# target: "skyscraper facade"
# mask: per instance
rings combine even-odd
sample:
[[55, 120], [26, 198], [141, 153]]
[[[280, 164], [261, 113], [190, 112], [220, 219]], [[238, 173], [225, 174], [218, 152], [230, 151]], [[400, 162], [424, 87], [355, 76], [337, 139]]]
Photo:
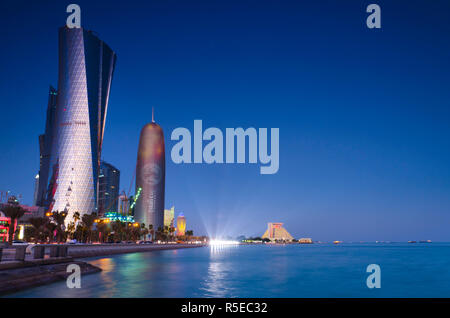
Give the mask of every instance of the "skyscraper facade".
[[38, 186], [35, 199], [35, 205], [40, 206], [44, 206], [48, 205], [48, 188], [50, 165], [52, 145], [54, 139], [55, 125], [55, 119], [57, 103], [57, 90], [50, 85], [46, 117], [45, 132], [44, 134], [39, 136], [40, 162], [38, 177]]
[[118, 212], [119, 200], [120, 175], [120, 171], [116, 168], [107, 162], [101, 161], [100, 167], [99, 180], [98, 208], [98, 213], [100, 216], [107, 212]]
[[159, 228], [163, 229], [164, 225], [164, 202], [165, 180], [165, 152], [164, 137], [162, 128], [153, 121], [142, 128], [140, 136], [136, 169], [136, 193], [140, 193], [139, 197], [136, 195], [136, 201], [134, 215], [136, 222], [143, 223], [147, 226], [152, 225], [155, 230]]
[[173, 205], [171, 209], [165, 209], [164, 212], [164, 227], [173, 227], [174, 225], [174, 207]]
[[49, 210], [67, 211], [66, 223], [73, 221], [73, 212], [78, 212], [82, 215], [88, 213], [97, 212], [98, 182], [102, 144], [109, 96], [116, 59], [116, 54], [92, 32], [79, 28], [69, 28], [65, 26], [59, 29], [59, 75], [54, 137], [52, 144], [49, 178]]

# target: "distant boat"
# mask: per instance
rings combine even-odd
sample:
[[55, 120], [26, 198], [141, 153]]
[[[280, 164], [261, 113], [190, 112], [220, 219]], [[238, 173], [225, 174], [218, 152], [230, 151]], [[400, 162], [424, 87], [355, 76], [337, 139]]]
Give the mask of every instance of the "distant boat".
[[417, 243], [417, 241], [408, 241], [408, 243]]
[[333, 244], [339, 244], [343, 242], [341, 241], [336, 241], [338, 240], [334, 241], [333, 240]]
[[430, 243], [433, 241], [429, 240], [423, 240], [419, 241], [419, 243]]

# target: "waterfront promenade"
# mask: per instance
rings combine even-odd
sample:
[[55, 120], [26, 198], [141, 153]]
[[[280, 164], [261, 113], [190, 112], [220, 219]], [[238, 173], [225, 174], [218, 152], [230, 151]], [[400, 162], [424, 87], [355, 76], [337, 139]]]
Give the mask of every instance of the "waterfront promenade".
[[97, 256], [105, 256], [115, 254], [129, 253], [142, 252], [148, 252], [162, 250], [180, 249], [187, 248], [193, 248], [202, 247], [206, 245], [204, 244], [139, 244], [94, 244], [92, 245], [69, 245], [68, 256], [76, 258], [81, 258]]
[[[69, 244], [45, 244], [23, 246], [1, 247], [0, 258], [0, 270], [18, 267], [25, 267], [28, 265], [36, 265], [42, 263], [48, 264], [54, 262], [58, 263], [63, 259], [82, 258], [98, 256], [104, 256], [116, 254], [142, 252], [148, 252], [160, 250], [165, 250], [185, 248], [192, 248], [205, 246], [205, 244], [133, 244], [121, 243], [119, 244], [77, 244], [73, 245]], [[35, 248], [41, 248], [40, 253], [36, 253]], [[23, 248], [22, 255], [19, 255], [21, 250]]]

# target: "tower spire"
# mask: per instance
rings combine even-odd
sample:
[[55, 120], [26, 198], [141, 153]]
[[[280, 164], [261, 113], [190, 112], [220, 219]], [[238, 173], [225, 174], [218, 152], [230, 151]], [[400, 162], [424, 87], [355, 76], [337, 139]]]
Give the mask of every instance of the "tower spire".
[[154, 123], [155, 122], [154, 117], [154, 107], [152, 107], [152, 123]]

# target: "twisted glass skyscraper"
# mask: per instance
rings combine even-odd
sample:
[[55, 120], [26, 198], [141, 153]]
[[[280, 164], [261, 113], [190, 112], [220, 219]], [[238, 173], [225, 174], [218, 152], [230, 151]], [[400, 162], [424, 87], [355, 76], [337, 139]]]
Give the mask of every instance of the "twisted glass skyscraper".
[[98, 180], [102, 145], [108, 101], [116, 58], [116, 54], [102, 41], [93, 33], [82, 28], [73, 28], [61, 27], [59, 31], [59, 68], [58, 89], [54, 138], [51, 154], [51, 164], [49, 176], [48, 202], [50, 211], [67, 211], [66, 223], [72, 221], [74, 211], [82, 214], [91, 213], [97, 210]]

